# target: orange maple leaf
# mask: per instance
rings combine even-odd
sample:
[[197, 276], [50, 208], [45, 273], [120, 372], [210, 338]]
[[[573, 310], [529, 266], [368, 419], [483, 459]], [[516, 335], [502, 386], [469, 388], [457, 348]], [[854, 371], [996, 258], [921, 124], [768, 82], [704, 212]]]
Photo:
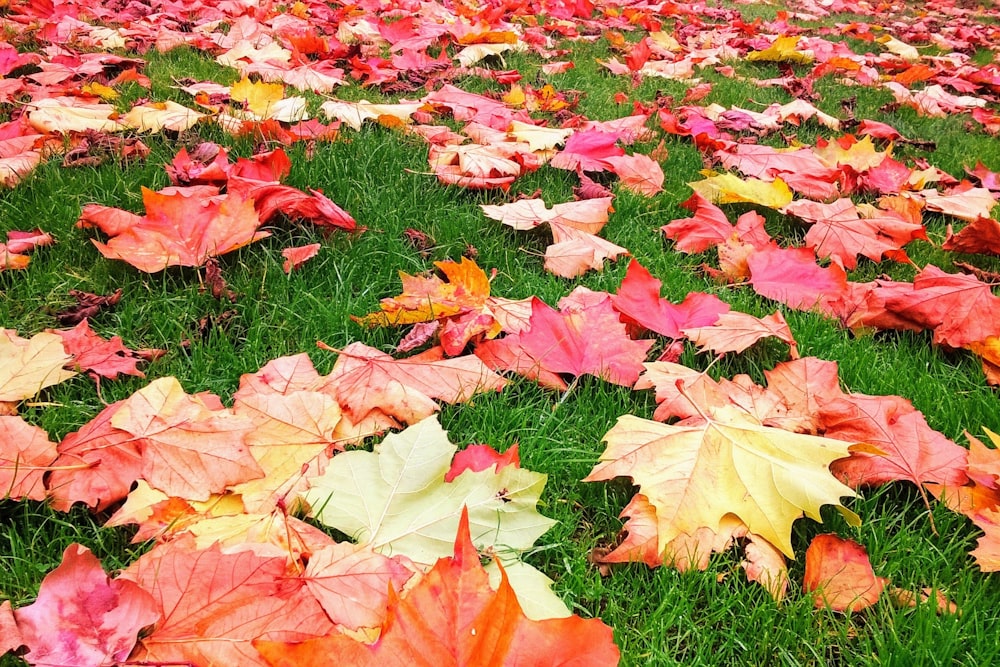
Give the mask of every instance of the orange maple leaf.
[[[97, 225], [112, 237], [107, 244], [95, 240], [91, 241], [106, 258], [123, 260], [143, 271], [151, 273], [173, 266], [202, 266], [208, 258], [221, 255], [266, 237], [270, 233], [258, 231], [259, 221], [253, 201], [233, 195], [218, 195], [218, 189], [202, 186], [191, 188], [175, 188], [168, 194], [141, 188], [146, 209], [145, 216], [124, 216], [130, 222], [124, 229], [120, 223], [121, 216], [114, 217], [113, 211], [84, 210], [78, 226]], [[215, 196], [205, 197], [206, 190], [216, 192]], [[103, 224], [106, 219], [111, 225]]]
[[611, 629], [599, 620], [576, 617], [532, 621], [525, 616], [504, 573], [498, 590], [494, 592], [469, 535], [468, 516], [462, 515], [453, 557], [440, 559], [415, 587], [401, 598], [393, 591], [389, 598], [389, 609], [377, 643], [368, 645], [340, 633], [301, 642], [256, 640], [253, 644], [270, 666], [278, 667], [307, 667], [340, 663], [356, 666], [409, 667], [415, 665], [499, 667], [540, 667], [555, 663], [604, 667], [618, 664], [619, 652], [613, 642]]

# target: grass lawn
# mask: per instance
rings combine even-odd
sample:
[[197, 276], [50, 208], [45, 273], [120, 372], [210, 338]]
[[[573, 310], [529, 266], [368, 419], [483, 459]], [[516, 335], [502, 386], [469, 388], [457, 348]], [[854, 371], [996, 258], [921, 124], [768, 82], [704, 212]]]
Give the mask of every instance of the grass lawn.
[[[354, 235], [281, 222], [268, 226], [269, 237], [218, 258], [233, 300], [213, 298], [203, 268], [172, 268], [150, 274], [100, 256], [90, 240], [101, 235], [75, 226], [84, 204], [97, 203], [143, 213], [141, 186], [156, 191], [170, 184], [164, 168], [180, 147], [213, 140], [241, 158], [278, 145], [253, 136], [234, 138], [209, 121], [188, 130], [142, 135], [151, 152], [143, 161], [66, 168], [55, 153], [14, 186], [0, 192], [0, 232], [41, 228], [57, 239], [53, 246], [36, 249], [24, 271], [0, 271], [0, 325], [25, 337], [59, 325], [55, 314], [73, 304], [71, 289], [105, 295], [121, 289], [121, 302], [90, 319], [95, 332], [120, 336], [128, 347], [166, 349], [164, 356], [143, 366], [147, 377], [94, 382], [83, 374], [19, 405], [19, 414], [58, 441], [95, 417], [105, 405], [128, 397], [158, 377], [175, 376], [189, 393], [213, 392], [229, 406], [242, 376], [281, 356], [307, 352], [320, 373], [329, 373], [337, 355], [317, 348], [317, 340], [339, 349], [357, 340], [392, 354], [403, 330], [362, 327], [351, 320], [400, 292], [399, 271], [416, 274], [434, 270], [434, 262], [471, 256], [487, 271], [497, 269], [490, 293], [515, 300], [535, 296], [552, 305], [578, 285], [615, 294], [626, 272], [627, 257], [570, 280], [543, 271], [547, 231], [515, 231], [485, 217], [479, 205], [507, 203], [539, 191], [548, 205], [572, 200], [577, 174], [547, 166], [517, 178], [508, 192], [441, 185], [429, 170], [427, 144], [392, 127], [368, 121], [359, 132], [344, 125], [335, 141], [299, 142], [284, 147], [292, 163], [287, 185], [322, 191], [367, 229]], [[738, 549], [714, 555], [705, 571], [684, 572], [636, 563], [604, 569], [591, 562], [592, 550], [614, 545], [622, 525], [618, 516], [636, 490], [625, 480], [583, 484], [604, 448], [602, 437], [623, 414], [652, 418], [655, 396], [584, 375], [564, 394], [512, 374], [510, 386], [440, 410], [440, 420], [454, 443], [489, 443], [501, 451], [518, 442], [522, 467], [548, 475], [538, 511], [558, 521], [523, 558], [555, 581], [555, 590], [573, 612], [611, 625], [625, 665], [986, 665], [1000, 662], [1000, 585], [995, 574], [983, 573], [969, 554], [982, 532], [905, 481], [865, 489], [845, 504], [863, 519], [855, 528], [828, 505], [822, 525], [805, 518], [794, 524], [789, 594], [777, 604], [763, 587], [746, 581]], [[974, 354], [933, 345], [930, 331], [853, 332], [816, 313], [793, 310], [758, 295], [746, 284], [722, 285], [707, 276], [701, 264], [717, 265], [716, 253], [682, 254], [658, 229], [691, 213], [682, 207], [705, 164], [692, 139], [662, 131], [654, 114], [647, 124], [653, 135], [628, 148], [629, 153], [657, 152], [665, 177], [662, 193], [643, 197], [606, 178], [616, 198], [603, 237], [625, 248], [664, 284], [664, 295], [676, 304], [691, 292], [713, 293], [739, 311], [761, 316], [782, 310], [803, 355], [838, 362], [842, 388], [858, 393], [909, 398], [933, 429], [966, 446], [965, 431], [983, 438], [983, 427], [1000, 432], [1000, 405]], [[89, 546], [111, 574], [126, 567], [152, 545], [130, 543], [133, 529], [101, 527], [113, 510], [57, 512], [42, 501], [0, 500], [0, 596], [16, 608], [32, 603], [42, 580], [72, 542]], [[1000, 171], [1000, 140], [965, 112], [932, 117], [895, 102], [885, 87], [850, 85], [831, 74], [815, 79], [813, 104], [844, 120], [848, 98], [855, 117], [888, 123], [913, 142], [896, 141], [892, 156], [910, 166], [921, 159], [959, 179], [979, 161]], [[820, 17], [816, 5], [720, 4], [758, 27], [729, 32], [736, 15], [690, 4], [692, 15], [672, 14], [664, 9], [635, 9], [678, 39], [715, 32], [762, 51], [786, 11], [788, 30], [847, 44], [858, 55], [885, 51], [855, 26], [872, 24], [878, 37], [912, 24], [924, 5], [897, 3], [872, 16], [845, 2], [843, 11]], [[589, 28], [592, 39], [557, 40], [575, 68], [546, 75], [536, 54], [511, 53], [478, 65], [520, 71], [523, 84], [547, 85], [580, 99], [572, 112], [597, 121], [629, 116], [634, 102], [676, 110], [691, 82], [613, 74], [598, 62], [623, 55], [608, 36]], [[818, 609], [801, 587], [805, 550], [812, 537], [828, 531], [864, 544], [877, 574], [903, 590], [936, 589], [959, 607], [961, 614], [942, 614], [931, 602], [900, 608], [886, 599], [854, 615]], [[125, 112], [141, 98], [195, 105], [175, 84], [182, 77], [233, 85], [240, 74], [213, 61], [215, 55], [180, 46], [167, 52], [115, 53], [143, 58], [151, 89], [121, 83], [115, 106]], [[694, 72], [712, 91], [697, 104], [759, 110], [794, 99], [787, 89], [761, 86], [758, 81], [809, 73], [815, 65], [746, 61], [742, 55], [719, 62], [735, 69], [731, 77], [710, 66]], [[928, 240], [906, 246], [912, 263], [862, 260], [848, 278], [861, 282], [884, 275], [907, 282], [928, 263], [955, 272], [953, 261], [971, 262], [988, 273], [1000, 271], [996, 257], [954, 254], [940, 248], [953, 217], [924, 212]], [[770, 340], [718, 360], [688, 344], [679, 362], [720, 379], [743, 373], [764, 384], [764, 373], [788, 357], [788, 345]], [[312, 115], [326, 99], [389, 101], [420, 98], [428, 91], [390, 92], [359, 84], [349, 81], [326, 96], [303, 92]], [[752, 204], [723, 205], [730, 220], [751, 209], [764, 214], [771, 235], [785, 243], [801, 243], [804, 227], [789, 216]], [[811, 145], [843, 134], [808, 120], [759, 137], [760, 143]], [[283, 248], [320, 243], [320, 254], [289, 274], [282, 271]], [[504, 93], [506, 85], [467, 74], [453, 83], [470, 92]], [[966, 51], [976, 67], [997, 62], [997, 53], [971, 39]], [[45, 48], [45, 38], [7, 36], [22, 51]], [[929, 38], [913, 44], [927, 57], [948, 52]], [[12, 120], [23, 108], [12, 100], [0, 105], [0, 120]], [[930, 3], [930, 34], [943, 29], [936, 14], [950, 5]], [[639, 18], [624, 38], [632, 45], [648, 33]], [[997, 18], [991, 13], [977, 23], [985, 35]], [[428, 243], [418, 248], [408, 229], [425, 233]], [[25, 664], [8, 653], [0, 666]], [[665, 350], [661, 336], [648, 359]], [[554, 113], [535, 113], [556, 125]]]

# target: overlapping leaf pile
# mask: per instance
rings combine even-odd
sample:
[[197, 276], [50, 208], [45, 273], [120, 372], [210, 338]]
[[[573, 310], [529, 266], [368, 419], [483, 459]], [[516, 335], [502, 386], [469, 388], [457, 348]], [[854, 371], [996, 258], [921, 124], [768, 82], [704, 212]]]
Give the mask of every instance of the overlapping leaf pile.
[[[637, 488], [619, 544], [594, 554], [595, 562], [705, 569], [712, 553], [742, 545], [746, 575], [780, 600], [788, 591], [793, 522], [830, 504], [857, 520], [841, 502], [865, 487], [906, 480], [967, 516], [986, 533], [973, 555], [983, 571], [1000, 570], [1000, 459], [973, 437], [967, 450], [938, 431], [902, 396], [865, 396], [841, 389], [836, 363], [800, 355], [782, 311], [763, 318], [736, 311], [715, 295], [693, 291], [678, 304], [660, 296], [662, 283], [634, 259], [615, 295], [578, 286], [552, 307], [538, 297], [516, 300], [492, 293], [490, 276], [472, 260], [437, 262], [441, 276], [401, 274], [402, 293], [354, 319], [364, 326], [410, 326], [397, 351], [420, 353], [400, 359], [356, 341], [343, 347], [331, 372], [321, 376], [305, 353], [274, 359], [242, 379], [229, 408], [213, 393], [187, 393], [177, 378], [159, 377], [57, 442], [17, 414], [20, 403], [84, 370], [109, 380], [158, 355], [99, 338], [84, 320], [108, 303], [88, 294], [65, 320], [76, 329], [0, 336], [0, 481], [11, 499], [115, 511], [107, 525], [134, 525], [152, 548], [113, 579], [84, 547], [72, 545], [30, 606], [0, 605], [0, 651], [19, 650], [34, 664], [93, 665], [125, 662], [215, 664], [413, 664], [613, 664], [619, 657], [607, 625], [571, 616], [543, 574], [521, 560], [553, 523], [536, 510], [546, 476], [521, 468], [515, 450], [453, 446], [434, 416], [442, 403], [457, 404], [507, 386], [502, 371], [569, 393], [583, 375], [656, 395], [653, 420], [625, 414], [605, 436], [607, 447], [585, 482], [630, 478]], [[1000, 32], [959, 7], [940, 2], [920, 21], [901, 17], [874, 37], [857, 22], [837, 34], [869, 39], [875, 53], [857, 54], [824, 29], [813, 35], [782, 17], [747, 24], [737, 11], [701, 3], [663, 4], [540, 1], [475, 7], [461, 2], [294, 4], [198, 2], [79, 3], [9, 2], [2, 25], [43, 45], [35, 54], [0, 43], [0, 100], [21, 105], [0, 128], [0, 176], [10, 188], [43, 161], [61, 157], [65, 166], [145, 159], [142, 132], [193, 132], [206, 125], [283, 144], [332, 141], [371, 122], [426, 143], [429, 172], [442, 185], [508, 192], [521, 176], [545, 168], [574, 172], [576, 200], [552, 202], [536, 195], [481, 206], [482, 216], [526, 233], [547, 223], [552, 238], [542, 268], [562, 278], [577, 278], [631, 252], [598, 235], [614, 214], [614, 196], [662, 197], [664, 145], [647, 155], [634, 148], [666, 135], [694, 143], [708, 167], [685, 204], [692, 216], [656, 225], [681, 253], [706, 253], [705, 273], [794, 309], [815, 311], [853, 329], [931, 330], [933, 344], [978, 355], [990, 384], [1000, 384], [1000, 302], [984, 269], [955, 273], [924, 265], [911, 281], [848, 279], [861, 264], [910, 261], [905, 246], [932, 238], [925, 225], [931, 213], [965, 224], [956, 234], [949, 224], [943, 251], [1000, 256], [1000, 230], [992, 217], [1000, 176], [978, 164], [962, 182], [925, 161], [893, 156], [894, 146], [910, 141], [887, 123], [825, 114], [810, 102], [823, 77], [884, 88], [920, 115], [965, 114], [977, 132], [1000, 133], [998, 68], [975, 65], [965, 53], [995, 44]], [[92, 203], [82, 209], [77, 226], [101, 231], [95, 251], [148, 273], [206, 264], [269, 234], [262, 226], [287, 219], [358, 232], [353, 216], [321, 193], [284, 185], [292, 163], [280, 147], [233, 159], [215, 142], [181, 148], [166, 169], [172, 185], [159, 191], [142, 188], [144, 215]], [[547, 76], [573, 68], [566, 45], [598, 38], [623, 55], [600, 63], [613, 76], [673, 79], [690, 86], [680, 105], [664, 98], [635, 102], [629, 114], [599, 122], [577, 113], [574, 93], [525, 82], [519, 72], [484, 67], [508, 52], [532, 53]], [[875, 576], [862, 547], [821, 535], [807, 551], [804, 588], [834, 610], [857, 610], [875, 602], [889, 582]], [[110, 48], [140, 54], [184, 45], [236, 70], [238, 82], [178, 81], [190, 104], [145, 99], [124, 110], [114, 105], [123, 84], [151, 89], [142, 58], [111, 55]], [[758, 111], [700, 103], [713, 92], [701, 71], [737, 78], [736, 60], [781, 64], [783, 76], [756, 84], [782, 87], [796, 99]], [[677, 363], [686, 345], [721, 355], [741, 353], [766, 337], [784, 341], [790, 359], [765, 372], [766, 386], [744, 375], [719, 380]], [[327, 123], [310, 118], [308, 92], [328, 94], [351, 83], [413, 98], [391, 103], [328, 99], [318, 106]], [[28, 252], [53, 242], [38, 230], [6, 234], [0, 269], [29, 269]], [[756, 209], [731, 222], [723, 204], [744, 203], [806, 227], [800, 246], [772, 236]], [[876, 18], [866, 3], [799, 1], [799, 19], [846, 11]], [[764, 145], [805, 122], [827, 135], [813, 144]], [[491, 97], [455, 85], [464, 77], [486, 78], [505, 90]], [[284, 250], [288, 272], [321, 249], [314, 244]], [[923, 55], [914, 45], [928, 42], [949, 55]], [[346, 449], [393, 430], [370, 449]], [[352, 538], [338, 543], [317, 524]]]

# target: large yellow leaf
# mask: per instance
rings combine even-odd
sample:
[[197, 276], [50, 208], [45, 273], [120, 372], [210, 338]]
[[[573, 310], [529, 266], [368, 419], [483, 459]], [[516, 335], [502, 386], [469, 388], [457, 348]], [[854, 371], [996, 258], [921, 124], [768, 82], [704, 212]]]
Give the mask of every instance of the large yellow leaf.
[[705, 198], [714, 203], [754, 203], [778, 210], [791, 202], [793, 195], [787, 184], [779, 177], [770, 182], [751, 177], [744, 180], [731, 173], [725, 173], [711, 176], [703, 180], [689, 183], [690, 187]]
[[820, 508], [826, 504], [840, 505], [840, 497], [856, 495], [854, 491], [837, 480], [828, 469], [831, 462], [849, 455], [850, 443], [766, 427], [738, 408], [728, 406], [714, 409], [703, 422], [691, 425], [668, 425], [625, 414], [604, 438], [608, 445], [598, 464], [584, 481], [598, 481], [630, 476], [655, 508], [660, 552], [679, 535], [691, 535], [703, 527], [717, 532], [724, 518], [731, 514], [743, 521], [750, 532], [757, 534], [790, 557], [795, 557], [791, 542], [792, 523], [804, 514], [820, 521]]
[[63, 369], [65, 365], [72, 362], [73, 358], [65, 352], [61, 337], [52, 333], [40, 333], [29, 339], [23, 339], [12, 330], [0, 329], [0, 402], [14, 402], [33, 397], [42, 389], [73, 377], [77, 373]]
[[480, 548], [491, 547], [516, 552], [528, 549], [555, 522], [539, 514], [535, 507], [545, 483], [546, 475], [513, 466], [476, 472], [466, 471], [447, 483], [445, 478], [457, 449], [450, 441], [435, 417], [430, 417], [399, 433], [390, 434], [371, 452], [356, 450], [341, 453], [333, 457], [324, 474], [310, 479], [311, 489], [305, 494], [314, 516], [322, 523], [353, 537], [361, 544], [371, 544], [376, 552], [405, 555], [418, 563], [429, 565], [450, 552], [463, 508], [468, 509], [474, 543]]

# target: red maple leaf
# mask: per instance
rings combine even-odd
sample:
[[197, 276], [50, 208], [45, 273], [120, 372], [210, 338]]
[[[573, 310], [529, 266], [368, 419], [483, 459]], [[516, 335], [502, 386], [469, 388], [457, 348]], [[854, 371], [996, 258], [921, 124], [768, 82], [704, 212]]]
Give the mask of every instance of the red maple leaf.
[[24, 644], [30, 648], [24, 659], [35, 665], [59, 665], [63, 667], [84, 667], [119, 664], [127, 660], [136, 643], [138, 632], [160, 619], [160, 613], [152, 596], [134, 583], [125, 579], [110, 580], [98, 560], [86, 547], [73, 543], [64, 552], [62, 563], [43, 579], [36, 602], [13, 612]]
[[625, 326], [612, 306], [609, 294], [584, 307], [563, 306], [559, 312], [537, 299], [532, 301], [532, 313], [527, 330], [495, 340], [485, 341], [475, 348], [476, 354], [493, 368], [515, 371], [537, 380], [545, 386], [564, 390], [568, 387], [559, 374], [575, 376], [590, 374], [616, 384], [632, 386], [642, 371], [642, 364], [654, 340], [631, 340], [627, 335]]
[[689, 293], [679, 305], [659, 297], [662, 283], [651, 275], [638, 261], [633, 259], [616, 295], [612, 296], [612, 304], [628, 321], [665, 336], [676, 339], [683, 337], [681, 329], [713, 325], [720, 315], [729, 311], [730, 306], [713, 295], [697, 292]]

